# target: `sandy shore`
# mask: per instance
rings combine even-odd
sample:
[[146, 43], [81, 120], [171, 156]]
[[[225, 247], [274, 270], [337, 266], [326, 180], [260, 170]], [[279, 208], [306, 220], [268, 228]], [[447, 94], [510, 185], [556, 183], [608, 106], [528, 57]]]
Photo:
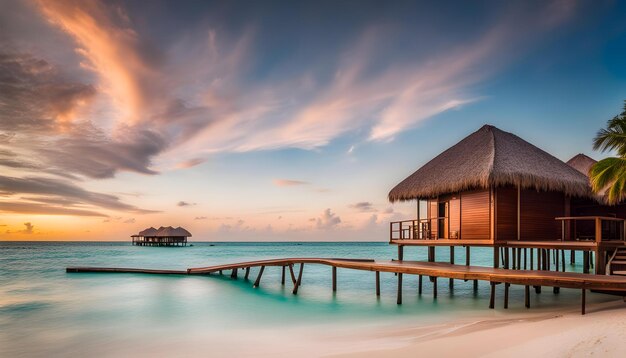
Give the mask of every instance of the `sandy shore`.
[[436, 326], [406, 327], [394, 331], [382, 330], [377, 338], [392, 337], [396, 341], [406, 339], [406, 344], [400, 347], [379, 349], [370, 347], [361, 351], [338, 355], [335, 357], [414, 357], [418, 356], [433, 357], [451, 357], [455, 356], [474, 357], [620, 357], [626, 356], [626, 303], [621, 299], [588, 306], [588, 315], [582, 316], [578, 310], [561, 311], [555, 314], [531, 314], [519, 314], [512, 317], [488, 319], [476, 321], [460, 321]]

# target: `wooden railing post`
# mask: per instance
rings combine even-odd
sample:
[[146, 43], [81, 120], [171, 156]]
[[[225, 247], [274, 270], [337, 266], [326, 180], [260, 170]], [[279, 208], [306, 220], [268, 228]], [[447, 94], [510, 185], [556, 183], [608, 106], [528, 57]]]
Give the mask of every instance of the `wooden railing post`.
[[596, 217], [598, 218], [595, 218], [595, 239], [596, 243], [600, 243], [601, 239], [602, 241], [602, 237], [601, 218]]

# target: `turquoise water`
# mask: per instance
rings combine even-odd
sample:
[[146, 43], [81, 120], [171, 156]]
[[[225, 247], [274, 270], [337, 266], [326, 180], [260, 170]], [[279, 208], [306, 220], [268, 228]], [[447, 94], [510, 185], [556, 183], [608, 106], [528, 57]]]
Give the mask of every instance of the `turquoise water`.
[[[196, 243], [192, 247], [170, 248], [132, 246], [128, 243], [100, 242], [44, 243], [0, 242], [0, 357], [26, 356], [30, 357], [148, 355], [153, 356], [206, 355], [208, 349], [215, 355], [259, 355], [251, 346], [284, 345], [288, 338], [302, 331], [329, 332], [358, 330], [367, 327], [388, 327], [398, 324], [428, 324], [475, 315], [507, 315], [523, 311], [523, 287], [512, 287], [510, 309], [505, 311], [500, 306], [495, 310], [488, 310], [488, 284], [482, 282], [477, 293], [473, 291], [471, 282], [456, 281], [452, 292], [444, 279], [440, 279], [438, 299], [432, 300], [430, 283], [425, 280], [424, 293], [420, 298], [416, 291], [417, 277], [404, 276], [404, 305], [396, 305], [396, 281], [394, 275], [381, 273], [381, 297], [376, 299], [374, 273], [338, 269], [338, 293], [331, 291], [331, 268], [323, 266], [305, 265], [302, 285], [297, 296], [292, 295], [289, 279], [286, 286], [280, 285], [280, 268], [266, 267], [260, 288], [252, 288], [252, 281], [230, 279], [229, 273], [219, 276], [168, 276], [129, 274], [66, 274], [66, 266], [98, 266], [181, 269], [224, 263], [279, 257], [332, 257], [390, 259], [396, 256], [396, 247], [381, 243]], [[569, 305], [573, 310], [578, 308], [579, 292], [562, 290], [560, 295], [554, 295], [546, 288], [543, 294], [532, 296], [533, 309], [541, 311]], [[473, 249], [471, 264], [489, 266], [492, 262], [491, 249]], [[426, 260], [426, 250], [422, 248], [405, 248], [405, 260]], [[436, 256], [442, 259], [449, 258], [448, 248], [441, 248]], [[306, 351], [308, 341], [291, 348], [294, 352]], [[464, 250], [456, 249], [456, 262], [464, 262]], [[591, 295], [590, 300], [604, 300], [602, 296]], [[568, 270], [581, 270], [579, 266], [568, 266]], [[257, 269], [252, 269], [251, 280], [256, 277]]]

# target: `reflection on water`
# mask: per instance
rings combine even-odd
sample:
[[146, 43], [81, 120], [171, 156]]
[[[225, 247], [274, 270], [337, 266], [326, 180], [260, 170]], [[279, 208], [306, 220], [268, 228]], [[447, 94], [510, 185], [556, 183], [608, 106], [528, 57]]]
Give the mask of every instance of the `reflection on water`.
[[[452, 292], [445, 279], [440, 279], [438, 299], [432, 300], [430, 283], [426, 279], [423, 296], [417, 296], [417, 278], [405, 275], [403, 305], [395, 305], [396, 283], [394, 275], [381, 273], [381, 298], [376, 299], [374, 273], [338, 269], [338, 293], [331, 291], [331, 268], [322, 266], [306, 265], [298, 296], [291, 295], [291, 285], [280, 286], [280, 267], [267, 267], [260, 287], [255, 289], [250, 281], [230, 279], [230, 273], [220, 276], [166, 276], [131, 274], [65, 274], [65, 266], [105, 266], [178, 269], [241, 261], [280, 257], [340, 257], [389, 259], [395, 257], [396, 249], [384, 243], [223, 243], [194, 243], [193, 247], [170, 248], [138, 247], [125, 243], [18, 243], [0, 242], [0, 356], [68, 356], [171, 355], [242, 354], [257, 355], [264, 344], [280, 347], [279, 352], [303, 350], [311, 336], [325, 336], [337, 332], [350, 332], [367, 327], [409, 323], [433, 323], [461, 316], [506, 314], [502, 309], [488, 311], [488, 285], [482, 282], [477, 293], [473, 291], [471, 282], [456, 281]], [[562, 290], [559, 296], [545, 290], [543, 294], [532, 297], [533, 310], [546, 311], [568, 304], [577, 307], [579, 296], [578, 291]], [[492, 262], [491, 249], [473, 249], [472, 264], [489, 266]], [[523, 312], [523, 288], [513, 286], [509, 312]], [[426, 260], [426, 250], [420, 248], [405, 248], [405, 260]], [[437, 257], [449, 257], [448, 248], [440, 248]], [[464, 262], [464, 250], [456, 250], [458, 262]], [[604, 300], [602, 296], [591, 295], [590, 301]], [[253, 269], [250, 278], [256, 278], [257, 269]]]

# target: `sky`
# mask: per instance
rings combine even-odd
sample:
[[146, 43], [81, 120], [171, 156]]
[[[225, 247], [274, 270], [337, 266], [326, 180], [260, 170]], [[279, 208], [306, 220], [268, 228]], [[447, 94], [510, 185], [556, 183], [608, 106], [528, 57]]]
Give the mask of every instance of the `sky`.
[[582, 152], [598, 160], [607, 154], [592, 151], [592, 139], [598, 129], [621, 110], [626, 92], [626, 3], [615, 1], [396, 1], [311, 1], [307, 2], [191, 1], [0, 1], [0, 240], [77, 240], [122, 241], [148, 226], [185, 226], [197, 241], [387, 241], [390, 221], [414, 218], [415, 202], [390, 204], [386, 197], [390, 189], [430, 159], [487, 123], [514, 133], [563, 160]]

